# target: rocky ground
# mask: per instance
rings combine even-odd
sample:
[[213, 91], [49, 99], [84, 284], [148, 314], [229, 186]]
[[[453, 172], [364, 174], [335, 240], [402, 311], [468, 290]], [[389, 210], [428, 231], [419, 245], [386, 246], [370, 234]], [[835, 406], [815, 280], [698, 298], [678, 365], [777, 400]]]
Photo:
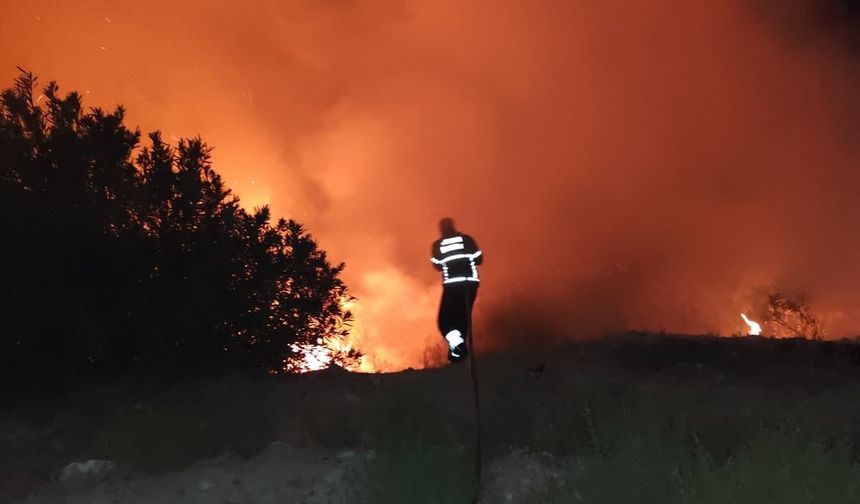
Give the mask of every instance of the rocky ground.
[[351, 451], [338, 451], [292, 447], [282, 442], [273, 442], [264, 448], [262, 452], [248, 460], [229, 455], [200, 461], [180, 471], [153, 476], [141, 474], [101, 474], [97, 472], [56, 482], [41, 489], [27, 499], [22, 500], [20, 504], [105, 504], [126, 503], [130, 504], [159, 503], [207, 504], [212, 503], [235, 504], [282, 504], [286, 503], [307, 504], [325, 504], [344, 501], [344, 480], [348, 473], [356, 468], [367, 454], [361, 454]]

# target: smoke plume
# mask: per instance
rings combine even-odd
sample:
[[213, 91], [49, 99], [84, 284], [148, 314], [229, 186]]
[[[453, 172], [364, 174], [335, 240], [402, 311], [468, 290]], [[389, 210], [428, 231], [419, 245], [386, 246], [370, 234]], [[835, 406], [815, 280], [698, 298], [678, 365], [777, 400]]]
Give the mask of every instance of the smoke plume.
[[164, 131], [166, 138], [199, 135], [215, 146], [216, 167], [248, 206], [270, 204], [274, 214], [292, 216], [309, 225], [333, 260], [347, 262], [345, 277], [359, 301], [356, 341], [381, 369], [419, 366], [440, 356], [442, 341], [435, 333], [435, 312], [440, 285], [428, 258], [438, 219], [449, 214], [486, 252], [475, 324], [486, 347], [552, 337], [580, 338], [623, 329], [732, 333], [743, 331], [742, 310], [755, 317], [769, 289], [803, 293], [834, 337], [860, 333], [860, 235], [851, 224], [860, 210], [860, 107], [855, 2], [803, 0], [640, 1], [396, 0], [248, 0], [228, 6], [215, 2], [20, 1], [0, 9], [0, 77], [10, 84], [18, 64], [67, 89], [85, 91], [88, 105], [126, 105], [130, 124]]

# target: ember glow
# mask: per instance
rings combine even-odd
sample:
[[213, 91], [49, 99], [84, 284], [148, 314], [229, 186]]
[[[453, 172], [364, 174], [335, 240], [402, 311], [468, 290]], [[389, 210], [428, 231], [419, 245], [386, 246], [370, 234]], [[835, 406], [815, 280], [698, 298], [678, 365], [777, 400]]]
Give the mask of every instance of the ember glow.
[[[359, 302], [352, 336], [346, 342], [368, 355], [364, 366], [380, 371], [432, 365], [444, 357], [444, 345], [434, 326], [441, 281], [426, 260], [438, 218], [451, 214], [487, 254], [476, 311], [476, 337], [488, 347], [540, 337], [579, 338], [630, 328], [730, 334], [737, 330], [737, 313], [764, 301], [767, 288], [803, 293], [817, 313], [840, 313], [826, 322], [829, 337], [860, 335], [860, 236], [845, 229], [846, 217], [860, 214], [860, 128], [860, 60], [847, 39], [857, 21], [843, 16], [844, 0], [678, 2], [674, 0], [588, 2], [503, 0], [371, 0], [359, 2], [248, 0], [239, 6], [212, 8], [212, 2], [78, 0], [74, 2], [13, 2], [0, 12], [0, 79], [11, 84], [18, 65], [84, 94], [89, 106], [126, 105], [128, 123], [175, 138], [199, 135], [215, 146], [214, 166], [249, 207], [270, 204], [274, 216], [290, 216], [305, 224], [333, 260], [347, 262], [344, 279]], [[322, 357], [308, 356], [307, 366], [320, 366]]]
[[[294, 353], [294, 357], [284, 360], [284, 371], [294, 373], [302, 373], [322, 370], [337, 365], [354, 372], [374, 372], [379, 371], [363, 356], [355, 358], [350, 357], [352, 351], [357, 350], [354, 343], [361, 333], [354, 327], [352, 322], [343, 322], [335, 329], [335, 333], [308, 343], [298, 344], [292, 344], [291, 349]], [[358, 306], [358, 301], [345, 295], [340, 301], [341, 308], [350, 313], [354, 313]]]
[[749, 329], [748, 334], [752, 336], [757, 336], [761, 335], [762, 331], [761, 326], [758, 322], [749, 319], [747, 315], [743, 313], [740, 314], [742, 318], [747, 325]]
[[305, 372], [316, 371], [328, 368], [332, 363], [332, 350], [329, 346], [329, 341], [318, 339], [315, 343], [309, 344], [292, 344], [291, 348], [297, 355], [296, 360], [285, 360], [285, 370], [289, 372]]

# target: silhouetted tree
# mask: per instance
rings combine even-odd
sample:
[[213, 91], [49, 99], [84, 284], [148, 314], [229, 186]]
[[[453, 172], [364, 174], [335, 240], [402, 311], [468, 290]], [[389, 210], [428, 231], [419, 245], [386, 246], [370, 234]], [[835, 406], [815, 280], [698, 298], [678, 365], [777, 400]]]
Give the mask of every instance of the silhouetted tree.
[[344, 264], [332, 265], [300, 223], [283, 219], [272, 225], [268, 207], [247, 213], [211, 166], [210, 148], [199, 138], [180, 140], [175, 147], [165, 143], [158, 132], [150, 134], [148, 145], [139, 147], [140, 133], [123, 126], [124, 110], [83, 109], [78, 93], [61, 96], [53, 82], [37, 97], [35, 76], [23, 71], [13, 87], [0, 93], [0, 374], [64, 376], [97, 369], [107, 371], [136, 366], [143, 369], [192, 369], [198, 366], [240, 364], [280, 370], [296, 345], [344, 335], [351, 316], [341, 305], [348, 291], [339, 277]]

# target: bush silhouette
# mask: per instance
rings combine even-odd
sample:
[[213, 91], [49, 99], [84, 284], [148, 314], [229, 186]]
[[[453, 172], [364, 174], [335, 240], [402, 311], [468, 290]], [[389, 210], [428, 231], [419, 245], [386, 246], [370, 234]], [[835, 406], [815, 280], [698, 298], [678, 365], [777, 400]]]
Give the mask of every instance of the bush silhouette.
[[268, 207], [246, 212], [212, 167], [209, 147], [199, 138], [181, 140], [171, 147], [158, 132], [149, 134], [146, 145], [140, 146], [140, 133], [123, 125], [124, 110], [84, 109], [79, 93], [60, 94], [56, 83], [48, 84], [37, 98], [35, 76], [22, 70], [14, 85], [0, 96], [0, 375], [56, 379], [96, 372], [108, 373], [128, 369], [189, 372], [223, 366], [250, 366], [264, 370], [281, 369], [292, 351], [290, 345], [316, 342], [319, 338], [344, 336], [351, 316], [340, 303], [349, 293], [339, 277], [344, 264], [332, 265], [303, 226], [292, 220], [272, 221]]

